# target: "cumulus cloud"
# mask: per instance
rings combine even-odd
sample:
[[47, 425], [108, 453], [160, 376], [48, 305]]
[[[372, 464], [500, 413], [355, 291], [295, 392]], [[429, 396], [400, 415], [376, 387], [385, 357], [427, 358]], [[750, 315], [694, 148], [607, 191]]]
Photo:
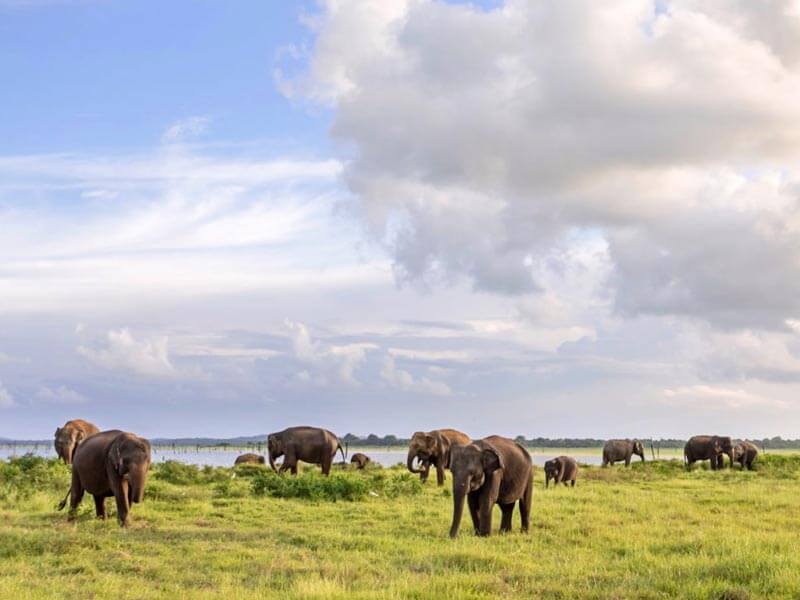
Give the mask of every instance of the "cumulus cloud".
[[359, 382], [355, 377], [354, 373], [364, 360], [368, 351], [376, 348], [375, 344], [363, 343], [345, 344], [341, 345], [329, 344], [313, 339], [307, 327], [302, 323], [292, 321], [287, 319], [284, 324], [289, 334], [294, 357], [301, 363], [312, 366], [316, 372], [313, 376], [306, 368], [298, 373], [296, 379], [300, 381], [315, 380], [319, 383], [327, 383], [333, 381], [357, 386]]
[[559, 293], [557, 282], [543, 277], [556, 253], [570, 269], [576, 245], [592, 235], [605, 241], [598, 253], [609, 268], [603, 291], [618, 315], [685, 315], [722, 327], [783, 328], [786, 319], [800, 315], [800, 211], [797, 160], [800, 155], [798, 33], [797, 3], [782, 1], [764, 3], [673, 0], [662, 10], [651, 0], [507, 2], [495, 10], [428, 0], [328, 1], [312, 24], [318, 36], [305, 73], [295, 78], [289, 93], [332, 105], [335, 111], [334, 135], [356, 149], [344, 175], [372, 232], [392, 254], [398, 280], [448, 284], [463, 277], [479, 289], [510, 295]]
[[444, 396], [448, 396], [452, 395], [452, 391], [448, 385], [441, 381], [435, 381], [425, 377], [419, 378], [414, 378], [411, 373], [396, 366], [395, 361], [392, 355], [385, 355], [380, 374], [382, 379], [392, 386], [407, 392], [423, 395]]
[[95, 347], [79, 346], [76, 351], [95, 364], [107, 369], [125, 371], [146, 377], [172, 377], [177, 375], [177, 371], [170, 361], [167, 336], [155, 336], [143, 339], [136, 339], [132, 333], [126, 327], [119, 330], [111, 330], [107, 332], [104, 344]]

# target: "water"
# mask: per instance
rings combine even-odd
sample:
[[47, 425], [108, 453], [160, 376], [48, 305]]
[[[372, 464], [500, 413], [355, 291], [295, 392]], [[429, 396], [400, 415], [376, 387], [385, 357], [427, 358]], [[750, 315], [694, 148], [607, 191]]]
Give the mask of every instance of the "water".
[[[210, 448], [180, 447], [153, 447], [152, 457], [154, 462], [174, 460], [193, 465], [232, 466], [236, 457], [243, 453], [253, 451], [246, 448], [232, 449]], [[547, 453], [535, 450], [531, 453], [535, 465], [543, 465], [545, 461], [557, 455], [562, 454], [573, 456], [581, 463], [596, 465], [601, 464], [601, 455], [594, 449], [564, 449], [563, 450]], [[402, 449], [381, 449], [365, 448], [357, 449], [351, 448], [349, 452], [360, 451], [366, 454], [375, 462], [387, 467], [406, 462], [406, 451]], [[31, 453], [43, 457], [54, 458], [56, 454], [51, 444], [40, 445], [0, 445], [0, 459]], [[337, 461], [341, 458], [337, 453]], [[432, 469], [432, 475], [436, 474]]]

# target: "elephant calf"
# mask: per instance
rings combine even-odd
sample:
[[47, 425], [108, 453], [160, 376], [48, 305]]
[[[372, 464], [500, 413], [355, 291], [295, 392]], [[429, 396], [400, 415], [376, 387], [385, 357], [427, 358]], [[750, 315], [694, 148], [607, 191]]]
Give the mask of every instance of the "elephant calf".
[[574, 458], [566, 456], [560, 456], [546, 462], [544, 466], [546, 481], [546, 488], [549, 487], [550, 479], [554, 480], [555, 484], [562, 483], [567, 487], [567, 482], [571, 482], [573, 488], [575, 485], [578, 473], [578, 466], [577, 462]]
[[258, 454], [252, 453], [245, 453], [238, 456], [235, 460], [234, 465], [245, 464], [259, 464], [264, 465], [266, 461], [265, 460], [264, 456]]
[[[452, 429], [439, 429], [426, 432], [415, 432], [411, 439], [407, 456], [407, 467], [410, 472], [420, 474], [420, 478], [423, 483], [427, 481], [431, 464], [436, 468], [437, 478], [437, 485], [442, 486], [445, 480], [445, 469], [449, 467], [451, 449], [456, 445], [463, 445], [471, 443], [471, 438], [462, 432]], [[418, 465], [414, 466], [416, 460]]]
[[[147, 476], [151, 461], [151, 447], [149, 441], [134, 434], [117, 430], [111, 430], [96, 434], [86, 439], [78, 448], [74, 454], [72, 466], [72, 483], [67, 496], [70, 500], [70, 519], [73, 519], [86, 490], [94, 496], [97, 517], [105, 518], [105, 498], [115, 496], [118, 522], [122, 527], [126, 526], [130, 504], [142, 502]], [[57, 508], [62, 511], [67, 501], [66, 497]]]
[[363, 470], [372, 460], [366, 455], [362, 453], [354, 453], [351, 458], [350, 463], [355, 465], [358, 470]]
[[734, 446], [734, 460], [740, 463], [742, 469], [747, 468], [748, 470], [752, 470], [754, 462], [758, 455], [758, 448], [753, 443], [746, 441], [742, 441]]
[[69, 420], [61, 427], [56, 430], [54, 438], [54, 445], [57, 455], [68, 465], [72, 463], [72, 459], [75, 451], [82, 441], [92, 435], [100, 431], [94, 424], [81, 419]]
[[453, 478], [453, 491], [454, 509], [450, 537], [455, 538], [458, 533], [463, 512], [464, 501], [466, 496], [476, 535], [487, 536], [491, 534], [492, 512], [495, 504], [499, 504], [502, 512], [500, 532], [510, 531], [514, 505], [519, 502], [522, 530], [528, 532], [533, 490], [532, 474], [533, 470], [531, 458], [527, 450], [512, 440], [498, 436], [490, 436], [466, 445], [456, 445], [451, 449], [450, 468]]
[[645, 462], [643, 445], [641, 441], [637, 440], [624, 439], [617, 439], [613, 440], [608, 440], [603, 447], [602, 466], [605, 467], [611, 463], [612, 467], [615, 462], [624, 460], [626, 467], [630, 466], [632, 455], [635, 454], [639, 456], [642, 462]]

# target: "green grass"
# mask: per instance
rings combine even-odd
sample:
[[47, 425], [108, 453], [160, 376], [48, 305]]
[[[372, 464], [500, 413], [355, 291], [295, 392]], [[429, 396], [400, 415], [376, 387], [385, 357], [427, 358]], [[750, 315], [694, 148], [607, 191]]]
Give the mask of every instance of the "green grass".
[[543, 489], [543, 472], [537, 468], [531, 533], [520, 535], [516, 513], [513, 534], [497, 535], [500, 511], [496, 511], [492, 538], [473, 537], [466, 514], [458, 540], [447, 538], [452, 509], [449, 484], [438, 489], [432, 481], [422, 486], [401, 470], [375, 468], [365, 472], [337, 471], [327, 480], [310, 468], [298, 477], [278, 479], [261, 467], [199, 469], [172, 463], [154, 465], [144, 503], [133, 507], [130, 528], [122, 531], [113, 519], [104, 522], [94, 519], [91, 497], [85, 498], [75, 523], [54, 508], [69, 486], [69, 468], [40, 458], [0, 462], [0, 598], [565, 598], [680, 598], [727, 599], [800, 597], [800, 456], [764, 456], [756, 472], [694, 470], [688, 474], [678, 461], [636, 464], [629, 469], [584, 467], [576, 488]]

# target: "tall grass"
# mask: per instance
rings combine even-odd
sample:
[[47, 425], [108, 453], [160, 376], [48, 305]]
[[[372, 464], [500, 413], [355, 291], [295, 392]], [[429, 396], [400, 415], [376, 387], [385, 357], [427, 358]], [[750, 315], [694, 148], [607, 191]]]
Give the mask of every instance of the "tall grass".
[[537, 468], [531, 532], [522, 536], [517, 513], [511, 534], [498, 535], [499, 511], [495, 511], [494, 536], [485, 539], [472, 536], [466, 515], [461, 535], [452, 542], [447, 535], [453, 508], [448, 486], [423, 485], [404, 470], [378, 469], [370, 473], [338, 470], [325, 479], [312, 467], [297, 477], [277, 477], [266, 469], [209, 469], [155, 464], [144, 503], [133, 507], [129, 530], [119, 529], [113, 519], [96, 521], [92, 502], [83, 502], [77, 522], [71, 523], [53, 507], [69, 486], [69, 468], [52, 461], [14, 459], [0, 465], [0, 598], [451, 598], [625, 599], [630, 598], [748, 599], [800, 597], [800, 502], [800, 457], [770, 455], [760, 458], [756, 471], [694, 469], [688, 473], [680, 460], [609, 468], [583, 466], [576, 488], [544, 488], [543, 473]]

